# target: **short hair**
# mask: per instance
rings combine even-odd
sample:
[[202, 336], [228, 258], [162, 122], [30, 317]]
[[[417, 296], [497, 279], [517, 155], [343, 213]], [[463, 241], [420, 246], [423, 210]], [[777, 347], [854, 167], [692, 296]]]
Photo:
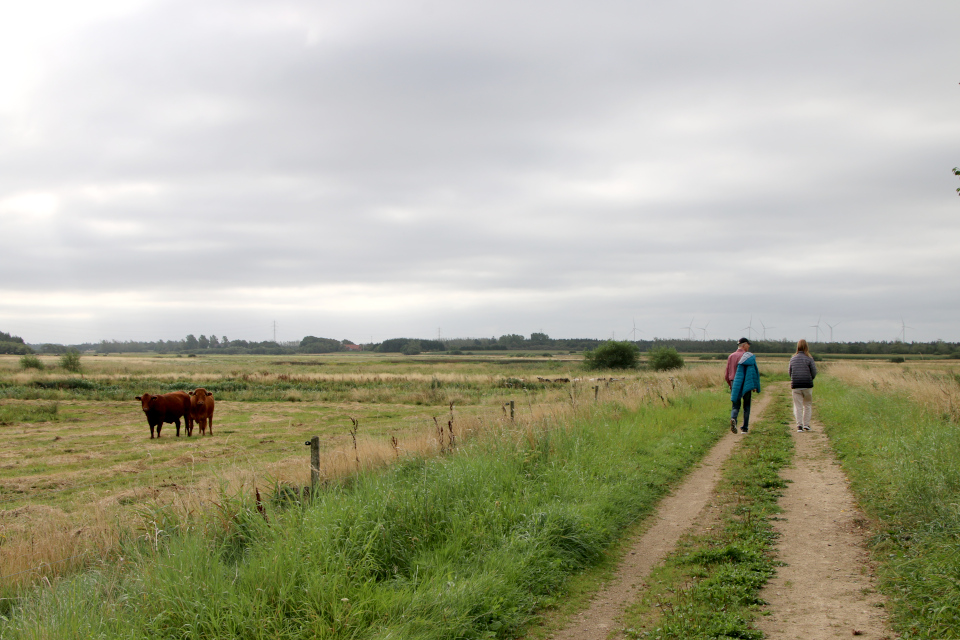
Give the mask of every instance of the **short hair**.
[[805, 339], [800, 339], [797, 344], [797, 349], [796, 353], [803, 353], [809, 356], [810, 352], [808, 344]]

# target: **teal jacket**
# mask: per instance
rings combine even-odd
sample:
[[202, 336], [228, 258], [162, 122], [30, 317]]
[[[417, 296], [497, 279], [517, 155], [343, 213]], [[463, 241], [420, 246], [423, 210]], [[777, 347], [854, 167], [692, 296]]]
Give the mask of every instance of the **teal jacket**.
[[760, 378], [754, 354], [747, 352], [741, 358], [737, 368], [734, 380], [731, 387], [731, 401], [736, 402], [740, 400], [745, 393], [752, 391], [761, 392]]

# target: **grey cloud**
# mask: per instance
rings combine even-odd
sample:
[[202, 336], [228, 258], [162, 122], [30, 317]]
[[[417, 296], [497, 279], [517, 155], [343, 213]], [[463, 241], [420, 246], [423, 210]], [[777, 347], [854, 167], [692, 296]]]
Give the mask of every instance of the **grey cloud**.
[[[944, 326], [944, 299], [960, 299], [950, 277], [960, 265], [948, 250], [923, 251], [931, 242], [949, 245], [960, 236], [949, 169], [960, 135], [956, 119], [953, 25], [960, 10], [953, 3], [805, 3], [793, 7], [749, 2], [611, 3], [360, 3], [325, 7], [310, 3], [167, 3], [77, 32], [50, 53], [27, 116], [0, 118], [0, 223], [35, 241], [0, 240], [0, 268], [22, 289], [120, 291], [200, 282], [212, 288], [390, 284], [400, 290], [431, 289], [437, 303], [395, 312], [407, 327], [431, 326], [452, 289], [484, 298], [494, 291], [541, 292], [533, 310], [513, 302], [449, 314], [464, 331], [513, 331], [546, 315], [563, 318], [552, 333], [603, 335], [613, 316], [629, 317], [644, 308], [675, 317], [659, 326], [669, 336], [689, 313], [717, 314], [716, 331], [730, 330], [719, 314], [748, 316], [752, 305], [771, 318], [826, 307], [868, 319], [898, 318], [902, 307], [929, 313], [930, 328]], [[2, 213], [5, 199], [33, 192], [57, 194], [59, 209], [42, 220]], [[684, 282], [675, 292], [645, 290], [634, 278]], [[149, 336], [184, 321], [158, 311], [149, 322]], [[796, 253], [817, 257], [806, 269], [777, 264]], [[346, 315], [341, 326], [369, 326], [368, 318]], [[0, 306], [0, 324], [20, 317]], [[607, 293], [587, 294], [585, 287], [602, 284]], [[733, 293], [748, 290], [750, 305]]]

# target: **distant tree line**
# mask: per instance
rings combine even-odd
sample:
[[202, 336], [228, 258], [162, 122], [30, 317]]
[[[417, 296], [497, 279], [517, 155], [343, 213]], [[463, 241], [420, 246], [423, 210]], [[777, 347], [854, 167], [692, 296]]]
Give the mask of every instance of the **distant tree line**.
[[[99, 353], [142, 352], [192, 354], [262, 354], [267, 355], [332, 353], [356, 349], [357, 345], [349, 340], [307, 336], [298, 342], [290, 342], [231, 340], [226, 336], [189, 334], [181, 340], [131, 341], [104, 340], [98, 343], [84, 343], [72, 345], [46, 344], [29, 346], [19, 337], [0, 331], [0, 353], [22, 355], [35, 353], [62, 355], [72, 348], [84, 352], [93, 351]], [[487, 338], [455, 338], [439, 340], [420, 338], [393, 338], [377, 343], [367, 343], [359, 346], [365, 351], [414, 355], [419, 353], [456, 351], [467, 352], [531, 350], [543, 349], [577, 352], [594, 350], [609, 341], [591, 338], [550, 338], [546, 333], [534, 332], [527, 338], [519, 333]], [[939, 340], [931, 342], [868, 341], [852, 342], [810, 342], [810, 349], [819, 354], [938, 355], [960, 355], [960, 343]], [[654, 339], [630, 341], [642, 353], [665, 348], [673, 349], [680, 353], [702, 353], [723, 354], [733, 352], [738, 347], [735, 340]], [[796, 342], [789, 340], [757, 340], [752, 343], [752, 352], [788, 354], [795, 352]]]
[[0, 332], [0, 354], [26, 355], [34, 352], [29, 346], [25, 344], [23, 339], [5, 332]]

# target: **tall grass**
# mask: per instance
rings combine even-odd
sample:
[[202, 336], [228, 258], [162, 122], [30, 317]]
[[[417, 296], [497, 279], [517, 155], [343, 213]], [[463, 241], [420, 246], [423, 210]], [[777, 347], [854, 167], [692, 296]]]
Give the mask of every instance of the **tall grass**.
[[267, 502], [263, 515], [249, 493], [222, 498], [217, 507], [185, 520], [163, 508], [148, 514], [142, 531], [123, 540], [122, 560], [41, 587], [8, 605], [0, 636], [7, 638], [75, 637], [246, 638], [468, 638], [514, 637], [538, 608], [561, 594], [566, 577], [593, 563], [630, 523], [650, 512], [663, 493], [724, 433], [722, 394], [706, 392], [673, 397], [631, 409], [614, 402], [552, 422], [548, 413], [537, 424], [518, 425], [507, 421], [446, 456], [405, 458], [388, 469], [358, 473], [305, 501], [287, 493]]
[[866, 384], [852, 386], [831, 378], [818, 385], [815, 400], [820, 416], [865, 511], [879, 522], [880, 531], [872, 541], [873, 554], [879, 564], [882, 587], [893, 607], [893, 623], [904, 638], [960, 638], [960, 455], [960, 433], [943, 408], [949, 395], [935, 393], [940, 381], [925, 387], [923, 378], [898, 372], [881, 376], [843, 372], [842, 381], [866, 377]]
[[893, 395], [908, 398], [932, 412], [940, 414], [941, 418], [955, 423], [960, 422], [960, 372], [952, 368], [939, 370], [920, 369], [910, 366], [883, 366], [846, 363], [831, 363], [828, 370], [830, 375], [846, 384], [873, 390], [885, 395]]

